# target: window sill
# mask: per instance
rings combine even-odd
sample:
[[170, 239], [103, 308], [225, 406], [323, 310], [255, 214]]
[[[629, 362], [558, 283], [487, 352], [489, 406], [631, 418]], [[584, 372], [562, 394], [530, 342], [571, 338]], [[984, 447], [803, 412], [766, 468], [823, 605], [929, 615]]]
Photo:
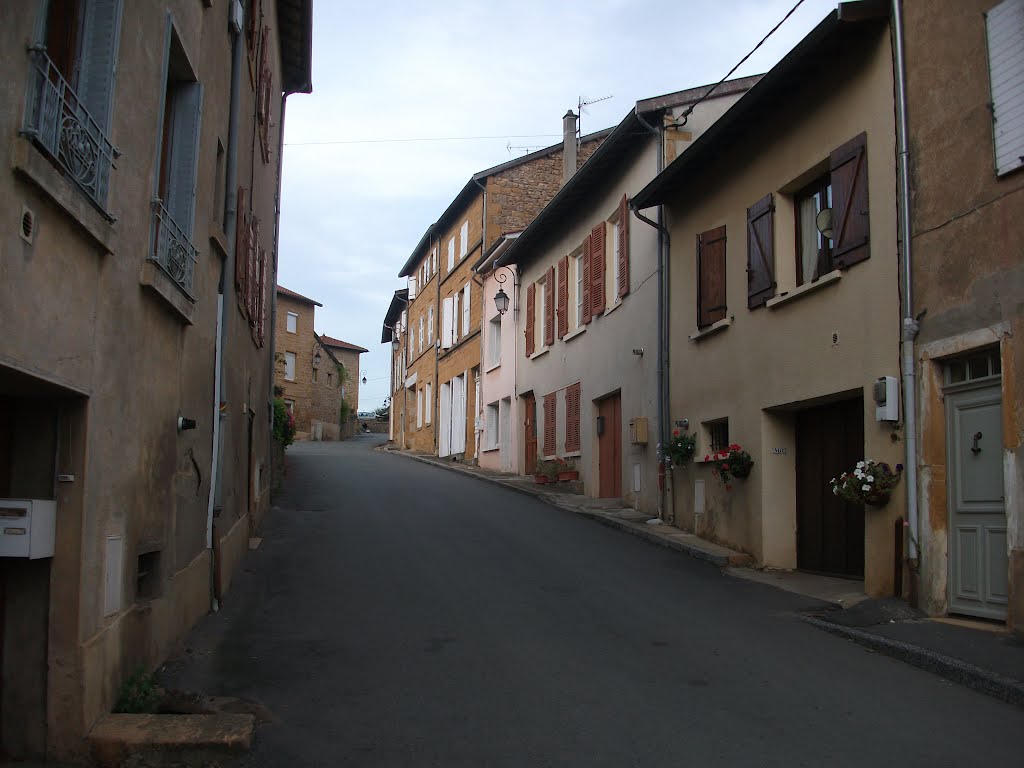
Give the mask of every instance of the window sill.
[[572, 458], [581, 458], [582, 456], [581, 450], [568, 453], [564, 454], [561, 458], [567, 459]]
[[485, 453], [491, 453], [500, 450], [500, 446], [495, 446], [491, 447], [488, 447], [482, 448], [482, 452]]
[[604, 311], [603, 316], [607, 316], [613, 312], [621, 306], [623, 302], [621, 298], [618, 298], [613, 304]]
[[815, 281], [810, 283], [806, 283], [790, 291], [785, 292], [774, 298], [767, 301], [764, 305], [770, 309], [800, 298], [825, 286], [839, 281], [842, 277], [842, 270], [836, 269], [820, 277]]
[[145, 287], [165, 302], [167, 306], [184, 325], [192, 325], [195, 306], [193, 301], [186, 297], [170, 277], [154, 262], [147, 259], [143, 264], [140, 284]]
[[585, 325], [579, 327], [563, 336], [562, 341], [567, 342], [571, 340], [576, 338], [584, 333], [588, 329]]
[[535, 360], [545, 355], [550, 351], [550, 347], [544, 347], [544, 348], [536, 352], [527, 359], [529, 360]]
[[710, 336], [726, 329], [732, 324], [732, 317], [726, 317], [703, 329], [689, 335], [688, 339], [693, 342], [699, 342]]
[[485, 373], [488, 373], [501, 367], [501, 363], [499, 362], [491, 365], [484, 370]]

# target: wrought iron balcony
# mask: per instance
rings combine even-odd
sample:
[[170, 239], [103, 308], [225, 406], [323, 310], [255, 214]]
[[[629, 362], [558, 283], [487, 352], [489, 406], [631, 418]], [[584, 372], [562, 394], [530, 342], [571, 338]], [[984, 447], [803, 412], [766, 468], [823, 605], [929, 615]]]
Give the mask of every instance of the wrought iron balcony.
[[194, 298], [192, 293], [194, 266], [197, 260], [197, 251], [186, 234], [174, 221], [160, 199], [153, 199], [154, 218], [153, 222], [154, 234], [153, 251], [149, 258], [161, 268], [190, 299]]
[[59, 163], [95, 205], [108, 217], [107, 200], [111, 170], [117, 153], [103, 129], [93, 117], [47, 55], [44, 47], [37, 46], [29, 49], [31, 66], [23, 133], [33, 139], [39, 147]]

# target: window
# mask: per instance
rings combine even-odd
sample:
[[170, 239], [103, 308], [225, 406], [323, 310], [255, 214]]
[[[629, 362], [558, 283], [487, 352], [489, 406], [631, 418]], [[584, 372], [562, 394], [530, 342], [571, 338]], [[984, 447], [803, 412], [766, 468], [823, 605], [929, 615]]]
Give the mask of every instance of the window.
[[449, 240], [448, 247], [448, 263], [447, 267], [449, 273], [454, 269], [455, 261], [455, 240], [454, 236]]
[[464, 221], [460, 229], [460, 244], [459, 259], [462, 260], [468, 254], [468, 221]]
[[312, 379], [313, 383], [317, 383], [318, 379], [318, 369], [314, 368], [312, 370]]
[[417, 285], [417, 278], [414, 276], [410, 276], [408, 279], [408, 298], [410, 301], [414, 299], [416, 295]]
[[705, 427], [711, 452], [725, 451], [730, 443], [729, 440], [729, 429], [728, 418], [716, 421], [707, 423]]
[[270, 28], [263, 25], [260, 48], [260, 61], [257, 76], [256, 94], [257, 98], [257, 119], [261, 149], [261, 156], [264, 163], [269, 162], [271, 150], [270, 139], [270, 131], [273, 85], [273, 72], [270, 65], [269, 53], [270, 43]]
[[444, 349], [450, 349], [453, 345], [454, 307], [454, 297], [450, 296], [442, 299], [442, 314], [441, 347]]
[[459, 340], [459, 328], [461, 317], [460, 309], [461, 291], [457, 291], [453, 296], [453, 313], [452, 336], [452, 341], [453, 345]]
[[832, 188], [830, 175], [826, 174], [812, 182], [795, 196], [796, 226], [796, 263], [797, 285], [816, 281], [821, 276], [831, 270], [832, 258], [832, 241], [825, 237], [817, 228], [817, 217], [822, 210], [832, 208]]
[[556, 431], [557, 425], [556, 402], [556, 394], [552, 393], [544, 396], [544, 424], [543, 455], [548, 456], [553, 456], [556, 452]]
[[[165, 62], [165, 89], [162, 107], [154, 208], [154, 240], [152, 258], [188, 296], [192, 295], [193, 265], [197, 259], [197, 251], [192, 243], [202, 95], [202, 87], [192, 72], [177, 34], [172, 25], [169, 30]], [[258, 283], [258, 276], [251, 281], [254, 285]]]
[[574, 299], [575, 307], [575, 327], [580, 328], [584, 323], [585, 308], [584, 301], [584, 282], [586, 278], [583, 253], [581, 252], [573, 257], [575, 289]]
[[464, 297], [462, 303], [462, 333], [464, 337], [470, 333], [471, 321], [471, 301], [470, 297], [471, 283], [467, 282], [463, 288]]
[[421, 315], [419, 321], [419, 352], [423, 353], [422, 352], [424, 348], [424, 317], [425, 316]]
[[985, 14], [989, 61], [995, 168], [997, 175], [1003, 175], [1024, 166], [1024, 78], [1020, 75], [1024, 64], [1024, 0], [1004, 0]]
[[416, 330], [415, 326], [410, 328], [409, 335], [409, 342], [410, 350], [414, 355], [416, 352]]
[[580, 451], [581, 444], [580, 431], [580, 418], [581, 384], [578, 382], [566, 388], [565, 395], [566, 418], [565, 425], [565, 451], [568, 453]]
[[590, 238], [590, 312], [591, 316], [597, 316], [604, 312], [606, 307], [605, 284], [605, 262], [606, 256], [605, 239], [606, 233], [605, 222], [601, 222], [593, 228]]
[[698, 281], [697, 309], [698, 313], [698, 328], [706, 327], [726, 317], [726, 226], [721, 226], [698, 235], [697, 241], [698, 247], [697, 263]]
[[431, 272], [436, 275], [437, 271], [438, 247], [436, 245], [432, 251], [431, 258]]
[[557, 337], [561, 340], [568, 332], [569, 325], [568, 300], [568, 256], [563, 256], [557, 262], [557, 291], [556, 295], [557, 307], [556, 313], [557, 331]]
[[294, 415], [294, 407], [295, 405], [294, 400], [286, 399], [285, 404], [287, 412], [291, 415]]
[[287, 312], [287, 332], [293, 334], [297, 333], [297, 320], [298, 316], [297, 313], [291, 312]]
[[333, 385], [333, 374], [328, 372], [327, 377], [327, 383], [328, 387], [334, 386]]
[[945, 367], [945, 385], [952, 385], [1001, 375], [1001, 364], [1000, 351], [997, 346], [989, 349], [972, 353], [968, 356], [957, 358], [948, 362]]
[[416, 391], [416, 424], [417, 428], [421, 428], [423, 425], [423, 399], [424, 391], [422, 387]]
[[499, 426], [499, 407], [497, 402], [485, 406], [485, 445], [484, 450], [494, 450], [499, 448], [500, 441]]
[[501, 315], [496, 315], [488, 322], [487, 351], [487, 361], [488, 367], [495, 367], [499, 365], [501, 361]]
[[424, 404], [425, 406], [424, 421], [427, 425], [431, 424], [433, 406], [432, 395], [432, 385], [430, 381], [425, 384], [425, 389]]
[[292, 352], [285, 352], [285, 379], [289, 381], [295, 381], [296, 361], [296, 355]]
[[432, 346], [434, 342], [434, 316], [433, 305], [429, 305], [427, 313], [427, 343]]
[[753, 309], [763, 305], [775, 295], [774, 264], [774, 209], [771, 193], [763, 198], [747, 209], [747, 260], [748, 308]]

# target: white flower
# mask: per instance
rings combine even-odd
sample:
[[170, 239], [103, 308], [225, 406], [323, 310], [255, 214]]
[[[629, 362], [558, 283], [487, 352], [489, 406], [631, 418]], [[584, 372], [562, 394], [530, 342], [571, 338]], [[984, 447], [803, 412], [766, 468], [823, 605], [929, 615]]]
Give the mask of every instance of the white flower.
[[830, 481], [830, 483], [834, 484], [836, 483], [836, 479], [834, 476]]
[[866, 479], [867, 479], [868, 482], [874, 482], [874, 478], [872, 475], [868, 475]]
[[839, 490], [838, 486], [836, 486], [832, 488], [834, 494], [837, 495], [839, 494]]
[[854, 475], [856, 478], [861, 479], [864, 477], [864, 473], [859, 469], [855, 470]]
[[865, 462], [864, 461], [860, 461], [856, 463], [856, 468], [859, 469], [863, 468], [865, 466]]
[[862, 491], [869, 491], [871, 490], [871, 486], [866, 484], [864, 485], [862, 485]]

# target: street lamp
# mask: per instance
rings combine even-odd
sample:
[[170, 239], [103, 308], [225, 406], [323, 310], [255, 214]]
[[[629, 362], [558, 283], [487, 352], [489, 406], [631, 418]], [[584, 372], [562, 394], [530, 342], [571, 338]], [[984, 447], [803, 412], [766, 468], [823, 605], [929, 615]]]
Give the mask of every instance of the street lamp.
[[494, 277], [499, 284], [499, 288], [497, 293], [494, 298], [495, 306], [499, 314], [503, 316], [507, 312], [510, 303], [510, 299], [503, 289], [503, 285], [507, 278], [507, 276], [501, 272], [506, 269], [513, 279], [513, 287], [517, 286], [516, 277], [516, 272], [511, 268], [506, 265], [495, 270]]

